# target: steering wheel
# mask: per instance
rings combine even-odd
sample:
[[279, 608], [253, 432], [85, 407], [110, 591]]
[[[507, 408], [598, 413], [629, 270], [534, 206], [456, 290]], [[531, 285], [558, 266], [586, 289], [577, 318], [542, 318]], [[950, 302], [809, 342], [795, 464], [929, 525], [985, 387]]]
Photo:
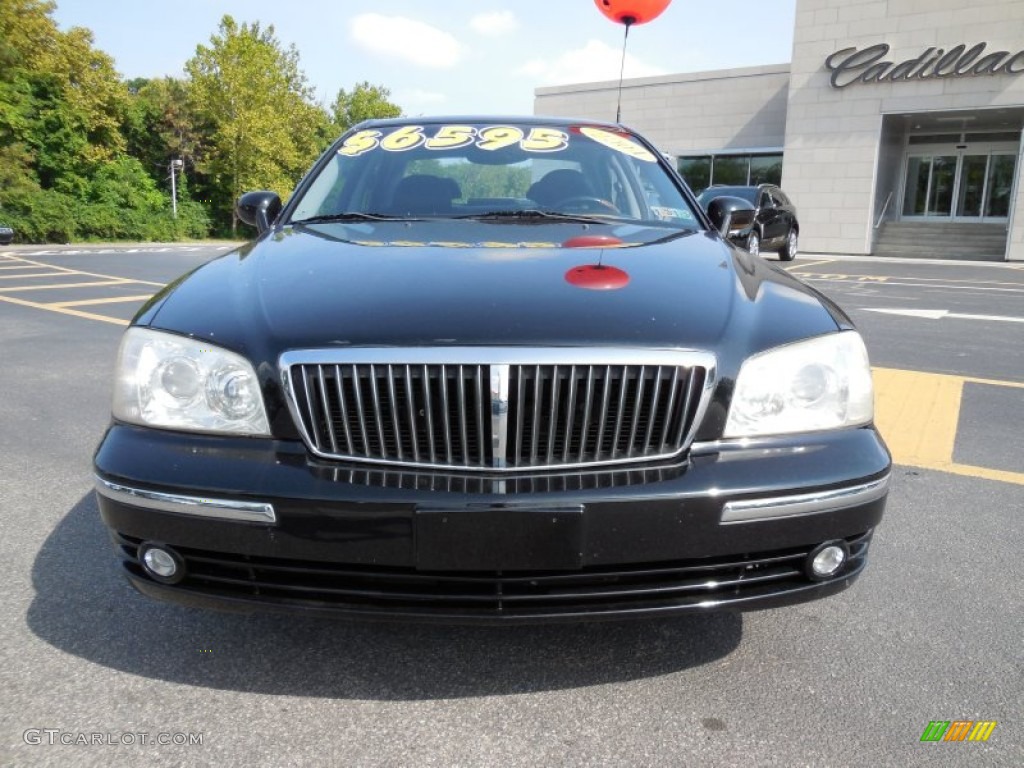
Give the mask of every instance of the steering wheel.
[[594, 196], [584, 195], [579, 195], [566, 198], [557, 202], [554, 208], [571, 212], [610, 213], [620, 215], [621, 211], [611, 202], [605, 199]]

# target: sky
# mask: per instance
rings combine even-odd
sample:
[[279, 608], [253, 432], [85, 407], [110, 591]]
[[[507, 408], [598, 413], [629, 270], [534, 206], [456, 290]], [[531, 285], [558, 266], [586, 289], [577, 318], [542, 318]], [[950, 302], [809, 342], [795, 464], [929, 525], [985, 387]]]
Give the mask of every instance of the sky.
[[[301, 67], [322, 103], [330, 105], [339, 89], [364, 81], [389, 88], [392, 100], [408, 115], [470, 114], [532, 114], [535, 87], [618, 79], [624, 27], [605, 18], [592, 0], [379, 0], [373, 3], [348, 0], [172, 0], [168, 2], [125, 2], [121, 0], [58, 0], [54, 17], [62, 30], [81, 25], [93, 30], [96, 46], [113, 57], [119, 72], [126, 77], [182, 76], [184, 63], [217, 31], [221, 17], [227, 13], [239, 21], [272, 25], [281, 44], [298, 48]], [[723, 4], [693, 0], [674, 0], [659, 18], [630, 30], [625, 72], [626, 78], [790, 62], [795, 0], [733, 0]]]

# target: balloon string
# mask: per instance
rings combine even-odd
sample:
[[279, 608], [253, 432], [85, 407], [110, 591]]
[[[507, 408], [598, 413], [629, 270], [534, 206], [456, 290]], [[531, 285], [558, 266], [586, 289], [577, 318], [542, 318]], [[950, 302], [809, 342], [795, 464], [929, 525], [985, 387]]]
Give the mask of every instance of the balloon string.
[[621, 105], [622, 89], [626, 51], [629, 30], [632, 22], [627, 18], [624, 22], [625, 29], [620, 68], [620, 75], [618, 87], [616, 118], [616, 123], [621, 123]]

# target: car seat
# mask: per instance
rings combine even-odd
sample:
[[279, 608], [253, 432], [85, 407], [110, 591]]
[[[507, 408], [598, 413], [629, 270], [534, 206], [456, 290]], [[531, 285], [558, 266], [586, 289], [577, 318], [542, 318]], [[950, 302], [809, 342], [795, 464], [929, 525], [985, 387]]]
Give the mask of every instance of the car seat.
[[454, 179], [424, 174], [415, 174], [403, 178], [396, 185], [390, 208], [392, 213], [399, 215], [431, 215], [449, 213], [453, 211], [452, 201], [462, 195], [458, 184]]

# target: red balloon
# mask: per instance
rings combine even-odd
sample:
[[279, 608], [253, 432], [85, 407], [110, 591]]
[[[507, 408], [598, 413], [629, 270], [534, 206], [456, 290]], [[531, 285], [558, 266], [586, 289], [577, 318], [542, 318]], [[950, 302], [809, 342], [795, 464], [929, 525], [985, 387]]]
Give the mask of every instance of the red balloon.
[[581, 265], [572, 268], [565, 273], [565, 280], [572, 285], [583, 289], [607, 291], [623, 288], [629, 283], [630, 278], [627, 272], [613, 266], [593, 265]]
[[670, 4], [671, 0], [595, 0], [595, 4], [605, 16], [614, 22], [629, 25], [644, 24], [658, 17]]

